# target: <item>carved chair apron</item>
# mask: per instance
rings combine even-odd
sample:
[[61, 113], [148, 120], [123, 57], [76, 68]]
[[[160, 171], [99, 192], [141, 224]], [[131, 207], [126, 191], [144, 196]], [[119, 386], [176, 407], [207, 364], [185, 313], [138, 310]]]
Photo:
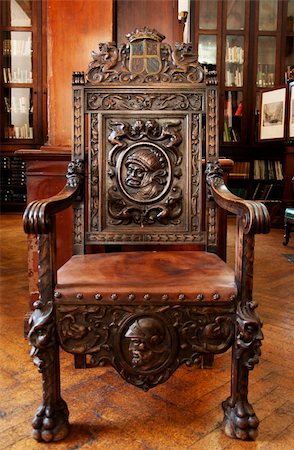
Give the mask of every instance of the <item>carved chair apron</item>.
[[[260, 319], [256, 316], [252, 292], [254, 234], [269, 232], [268, 210], [261, 204], [240, 199], [227, 191], [218, 159], [216, 74], [208, 72], [199, 65], [188, 44], [176, 44], [174, 48], [163, 42], [164, 37], [155, 30], [144, 28], [128, 34], [127, 43], [118, 48], [112, 43], [100, 44], [98, 53], [94, 53], [85, 78], [82, 72], [73, 73], [73, 140], [72, 161], [68, 167], [67, 182], [62, 192], [47, 200], [36, 201], [29, 205], [24, 216], [25, 231], [38, 234], [39, 250], [39, 284], [40, 296], [31, 315], [29, 336], [34, 360], [43, 376], [43, 402], [33, 420], [33, 435], [38, 440], [48, 441], [61, 439], [68, 434], [68, 409], [61, 396], [59, 380], [59, 346], [74, 355], [76, 367], [85, 368], [111, 364], [127, 382], [146, 390], [166, 381], [181, 364], [201, 365], [205, 356], [224, 352], [232, 347], [231, 396], [223, 403], [225, 433], [241, 439], [254, 439], [257, 434], [258, 420], [247, 398], [248, 386], [248, 373], [258, 361], [262, 336]], [[68, 206], [73, 206], [73, 257], [57, 271], [54, 262], [55, 214]], [[217, 226], [220, 207], [237, 215], [236, 266], [233, 272], [217, 254], [217, 246], [221, 236]], [[202, 157], [206, 162], [207, 188], [203, 182]], [[92, 253], [95, 245], [101, 252]]]

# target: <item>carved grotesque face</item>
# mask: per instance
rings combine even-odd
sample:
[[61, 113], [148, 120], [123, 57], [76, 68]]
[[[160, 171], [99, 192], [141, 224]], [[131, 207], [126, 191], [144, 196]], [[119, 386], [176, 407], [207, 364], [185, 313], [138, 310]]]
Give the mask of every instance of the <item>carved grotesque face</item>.
[[261, 353], [260, 348], [262, 344], [260, 343], [263, 339], [263, 334], [259, 322], [252, 320], [248, 320], [241, 324], [239, 338], [239, 342], [241, 347], [245, 350], [245, 359], [246, 363], [245, 364], [248, 369], [252, 370], [259, 361], [259, 357]]
[[162, 186], [166, 185], [167, 172], [164, 159], [161, 155], [146, 148], [142, 148], [129, 155], [125, 163], [127, 171], [125, 181], [126, 186], [127, 186], [133, 190], [136, 190], [135, 195], [142, 199], [150, 198], [151, 199], [157, 196], [162, 189]]
[[127, 173], [126, 184], [131, 187], [140, 187], [146, 171], [143, 166], [134, 162], [130, 162], [126, 164], [127, 168]]
[[125, 336], [130, 339], [129, 347], [128, 347], [131, 358], [131, 361], [134, 368], [138, 368], [146, 370], [156, 367], [162, 362], [165, 355], [166, 349], [163, 344], [165, 333], [164, 328], [158, 320], [146, 317], [138, 319], [129, 327]]

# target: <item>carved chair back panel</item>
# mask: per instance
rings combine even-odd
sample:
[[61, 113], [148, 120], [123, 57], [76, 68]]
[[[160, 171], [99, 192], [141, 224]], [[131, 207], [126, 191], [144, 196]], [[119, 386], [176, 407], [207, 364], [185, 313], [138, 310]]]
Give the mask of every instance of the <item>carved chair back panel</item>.
[[131, 92], [127, 91], [111, 92], [85, 89], [85, 103], [88, 115], [89, 143], [89, 183], [88, 188], [90, 209], [88, 219], [87, 242], [148, 243], [172, 241], [177, 242], [204, 242], [201, 227], [201, 197], [202, 119], [205, 103], [205, 91], [177, 93], [171, 91]]
[[89, 65], [86, 75], [86, 84], [82, 73], [76, 71], [73, 75], [74, 130], [73, 159], [85, 159], [84, 149], [88, 147], [88, 167], [86, 240], [81, 239], [84, 229], [84, 210], [81, 204], [74, 209], [74, 252], [80, 253], [84, 244], [157, 244], [166, 243], [214, 244], [210, 226], [207, 240], [203, 231], [204, 217], [210, 223], [215, 214], [214, 206], [210, 205], [207, 213], [202, 206], [204, 194], [201, 178], [203, 137], [205, 137], [206, 159], [217, 159], [216, 86], [215, 73], [206, 71], [198, 62], [189, 44], [177, 44], [173, 47], [163, 42], [164, 36], [157, 31], [145, 27], [127, 35], [127, 42], [118, 47], [112, 42], [99, 44], [99, 53], [92, 52], [93, 61]]

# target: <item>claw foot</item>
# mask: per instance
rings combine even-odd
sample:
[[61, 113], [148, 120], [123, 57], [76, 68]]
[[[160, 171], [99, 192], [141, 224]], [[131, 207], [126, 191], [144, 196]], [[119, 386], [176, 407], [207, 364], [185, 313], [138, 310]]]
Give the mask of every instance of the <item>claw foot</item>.
[[253, 410], [252, 406], [247, 402], [239, 401], [232, 407], [230, 403], [230, 398], [228, 398], [222, 405], [225, 414], [224, 417], [223, 426], [225, 434], [230, 437], [239, 439], [244, 440], [253, 440], [257, 437], [259, 421]]
[[38, 441], [43, 441], [47, 442], [56, 441], [60, 440], [66, 437], [69, 431], [69, 424], [68, 420], [69, 412], [66, 404], [62, 399], [58, 404], [53, 407], [44, 405], [41, 405], [37, 410], [34, 418], [32, 422], [33, 430], [32, 434], [34, 438]]

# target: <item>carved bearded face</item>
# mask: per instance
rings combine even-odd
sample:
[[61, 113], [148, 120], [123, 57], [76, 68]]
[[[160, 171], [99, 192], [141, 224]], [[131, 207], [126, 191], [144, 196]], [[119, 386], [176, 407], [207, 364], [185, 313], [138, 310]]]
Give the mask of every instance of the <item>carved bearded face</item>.
[[156, 319], [147, 317], [145, 318], [141, 318], [135, 321], [129, 328], [125, 336], [130, 339], [129, 345], [128, 349], [131, 357], [131, 361], [134, 368], [139, 368], [145, 370], [149, 370], [161, 364], [166, 351], [165, 347], [163, 343], [165, 332], [161, 324]]

